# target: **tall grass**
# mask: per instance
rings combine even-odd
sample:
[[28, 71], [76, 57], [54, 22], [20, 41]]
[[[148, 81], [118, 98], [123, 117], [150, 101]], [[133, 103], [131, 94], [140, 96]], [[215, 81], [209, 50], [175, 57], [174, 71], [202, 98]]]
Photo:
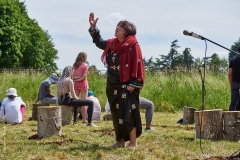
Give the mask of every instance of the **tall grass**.
[[[185, 106], [193, 107], [197, 109], [205, 108], [203, 109], [213, 109], [220, 108], [227, 111], [230, 98], [229, 86], [226, 74], [222, 74], [206, 73], [205, 80], [202, 80], [201, 76], [198, 72], [186, 73], [177, 72], [173, 73], [160, 72], [156, 73], [152, 73], [146, 72], [145, 79], [145, 85], [141, 93], [141, 96], [145, 97], [153, 101], [155, 105], [155, 110], [160, 111], [165, 111], [172, 112], [177, 110], [181, 110]], [[205, 88], [202, 91], [202, 86]]]
[[[177, 72], [173, 73], [165, 72], [156, 72], [158, 73], [145, 72], [145, 81], [144, 86], [140, 94], [143, 97], [147, 98], [153, 102], [155, 106], [155, 111], [168, 112], [172, 112], [180, 110], [185, 106], [193, 107], [197, 109], [205, 108], [203, 109], [220, 109], [227, 110], [230, 102], [230, 97], [229, 86], [226, 74], [222, 74], [206, 73], [204, 84], [204, 97], [202, 94], [202, 80], [200, 74], [196, 71], [197, 72], [187, 73]], [[50, 73], [40, 72], [32, 70], [22, 71], [17, 72], [9, 71], [5, 71], [1, 73], [0, 78], [1, 83], [0, 86], [0, 99], [4, 99], [6, 92], [4, 91], [11, 87], [17, 88], [19, 97], [20, 95], [27, 105], [30, 105], [36, 101], [39, 87], [42, 81], [47, 78], [52, 74]], [[91, 90], [95, 93], [95, 95], [99, 100], [103, 110], [106, 103], [107, 99], [105, 91], [106, 85], [106, 74], [99, 74], [94, 71], [90, 71], [88, 76], [89, 88]], [[56, 94], [56, 84], [51, 85], [53, 95]]]

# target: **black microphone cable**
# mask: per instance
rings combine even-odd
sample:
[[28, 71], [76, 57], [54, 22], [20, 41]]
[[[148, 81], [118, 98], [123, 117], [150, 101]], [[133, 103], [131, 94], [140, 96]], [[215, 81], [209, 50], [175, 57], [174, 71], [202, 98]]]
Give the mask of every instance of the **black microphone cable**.
[[202, 138], [201, 131], [202, 121], [204, 106], [204, 97], [206, 93], [204, 82], [205, 82], [205, 78], [206, 66], [206, 60], [207, 44], [205, 39], [204, 39], [206, 47], [205, 48], [205, 53], [204, 64], [204, 68], [203, 66], [204, 70], [204, 75], [202, 76], [200, 68], [199, 71], [201, 77], [202, 85], [202, 112], [200, 122], [200, 130], [199, 128], [200, 134], [200, 149], [202, 153], [205, 157], [205, 158], [209, 158], [204, 152], [202, 148]]

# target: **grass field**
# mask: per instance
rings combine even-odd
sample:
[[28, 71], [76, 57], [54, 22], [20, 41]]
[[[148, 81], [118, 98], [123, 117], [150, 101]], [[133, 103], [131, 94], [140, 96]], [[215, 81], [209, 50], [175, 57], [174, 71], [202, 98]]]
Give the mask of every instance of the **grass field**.
[[[104, 121], [96, 122], [97, 128], [86, 127], [79, 122], [75, 125], [62, 126], [62, 135], [39, 139], [37, 135], [38, 128], [37, 121], [27, 121], [32, 113], [32, 104], [36, 100], [38, 88], [41, 82], [51, 74], [33, 71], [22, 72], [2, 72], [0, 78], [1, 83], [0, 86], [1, 91], [0, 96], [2, 100], [5, 96], [5, 90], [11, 87], [17, 88], [19, 96], [26, 102], [27, 106], [24, 122], [19, 125], [11, 125], [0, 123], [0, 159], [30, 159], [34, 160], [79, 159], [102, 159], [106, 160], [131, 159], [146, 159], [181, 160], [192, 160], [207, 159], [206, 155], [212, 159], [227, 159], [223, 157], [229, 156], [240, 149], [239, 142], [233, 142], [225, 140], [216, 141], [204, 140], [195, 139], [195, 125], [183, 125], [176, 123], [183, 115], [182, 111], [184, 106], [194, 107], [199, 110], [202, 106], [202, 85], [200, 75], [196, 73], [187, 74], [183, 73], [168, 74], [164, 73], [146, 73], [145, 78], [145, 85], [140, 95], [154, 102], [155, 111], [152, 124], [156, 131], [143, 132], [141, 136], [137, 139], [138, 145], [137, 150], [131, 150], [123, 148], [110, 148], [109, 146], [115, 142], [113, 127], [111, 121]], [[229, 86], [226, 75], [207, 73], [205, 84], [205, 101], [204, 105], [205, 109], [220, 109], [227, 110], [230, 100]], [[106, 77], [91, 72], [88, 77], [90, 88], [98, 98], [101, 104], [103, 112], [106, 101], [105, 89]], [[145, 122], [144, 111], [141, 111], [143, 130]], [[53, 93], [56, 93], [56, 85], [52, 86]]]
[[[224, 140], [218, 141], [202, 140], [202, 152], [200, 146], [200, 140], [195, 138], [195, 125], [183, 125], [176, 123], [182, 116], [182, 112], [172, 113], [168, 113], [154, 112], [153, 127], [157, 130], [153, 131], [143, 132], [141, 136], [137, 139], [138, 147], [134, 150], [122, 148], [110, 148], [109, 146], [115, 142], [114, 133], [111, 121], [104, 121], [102, 120], [94, 123], [99, 126], [95, 128], [85, 126], [79, 122], [75, 125], [67, 125], [62, 127], [62, 135], [39, 139], [37, 136], [37, 121], [28, 121], [28, 119], [31, 115], [31, 110], [29, 107], [25, 113], [25, 119], [23, 123], [19, 125], [0, 124], [1, 133], [0, 134], [0, 153], [1, 159], [17, 159], [46, 160], [67, 159], [71, 159], [75, 160], [80, 159], [113, 159], [117, 160], [130, 159], [150, 159], [183, 160], [187, 159], [192, 160], [198, 160], [207, 158], [201, 153], [203, 152], [210, 157], [223, 157], [229, 156], [240, 148], [239, 142], [233, 142]], [[144, 129], [145, 119], [143, 112], [141, 114]]]

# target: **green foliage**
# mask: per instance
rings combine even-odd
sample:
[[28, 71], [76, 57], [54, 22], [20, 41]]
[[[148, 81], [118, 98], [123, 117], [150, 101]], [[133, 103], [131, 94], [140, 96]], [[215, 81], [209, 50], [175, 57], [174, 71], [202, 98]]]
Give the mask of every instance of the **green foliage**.
[[57, 70], [57, 66], [54, 61], [58, 59], [57, 55], [57, 51], [54, 47], [51, 36], [39, 26], [36, 20], [33, 20], [28, 17], [26, 9], [24, 2], [20, 2], [17, 0], [11, 0], [5, 1], [1, 0], [0, 3], [0, 64], [1, 68], [32, 68], [36, 69], [41, 68], [52, 70]]
[[[231, 47], [231, 50], [238, 52], [238, 47], [240, 47], [240, 38], [235, 42], [234, 43]], [[229, 52], [229, 55], [228, 60], [230, 61], [236, 57], [237, 55], [235, 53]]]

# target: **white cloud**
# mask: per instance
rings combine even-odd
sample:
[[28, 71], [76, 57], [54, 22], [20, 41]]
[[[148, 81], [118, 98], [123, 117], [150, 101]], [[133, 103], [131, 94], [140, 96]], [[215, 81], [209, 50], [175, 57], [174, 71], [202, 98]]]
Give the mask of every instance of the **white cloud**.
[[120, 21], [125, 19], [127, 18], [119, 13], [110, 13], [103, 21], [103, 22], [107, 22], [116, 24]]

